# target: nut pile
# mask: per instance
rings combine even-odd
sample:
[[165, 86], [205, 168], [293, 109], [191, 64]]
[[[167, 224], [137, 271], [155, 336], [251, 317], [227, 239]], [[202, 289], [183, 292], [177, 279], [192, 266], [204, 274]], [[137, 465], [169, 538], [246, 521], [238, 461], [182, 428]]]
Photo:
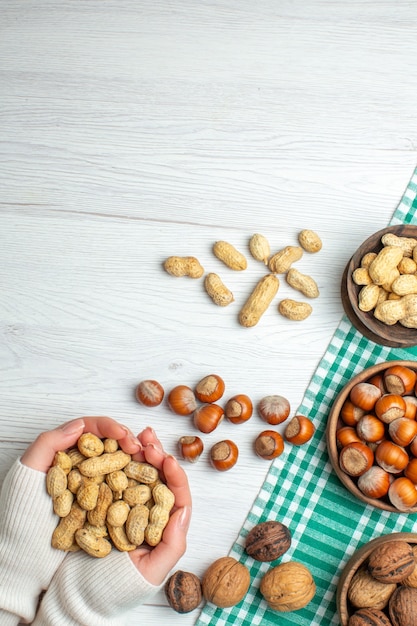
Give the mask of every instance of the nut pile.
[[340, 411], [341, 422], [336, 432], [340, 468], [354, 480], [362, 493], [367, 497], [386, 500], [400, 511], [408, 511], [417, 505], [417, 374], [415, 370], [400, 364], [394, 364], [366, 381], [354, 384]]
[[412, 546], [406, 541], [400, 539], [382, 543], [373, 550], [367, 559], [353, 575], [347, 591], [347, 597], [351, 606], [351, 614], [349, 620], [349, 626], [363, 626], [371, 624], [378, 626], [417, 626], [417, 546]]
[[[178, 415], [191, 417], [194, 427], [202, 434], [207, 434], [216, 430], [224, 418], [236, 425], [245, 423], [251, 418], [254, 412], [253, 402], [249, 396], [242, 393], [234, 395], [221, 403], [225, 390], [225, 382], [218, 374], [210, 374], [201, 379], [196, 385], [194, 389], [187, 385], [181, 384], [172, 388], [166, 396], [167, 404], [171, 411]], [[260, 432], [254, 442], [254, 451], [260, 458], [271, 460], [281, 455], [284, 450], [284, 441], [294, 445], [303, 445], [311, 439], [315, 432], [315, 427], [310, 419], [303, 415], [295, 415], [288, 422], [282, 435], [276, 430], [269, 428]], [[264, 397], [258, 404], [257, 411], [260, 418], [271, 426], [281, 424], [290, 417], [290, 405], [287, 399], [280, 395], [270, 395]], [[210, 460], [213, 467], [221, 472], [229, 470], [237, 463], [239, 452], [238, 447], [234, 441], [227, 439], [214, 443], [210, 451]], [[156, 380], [143, 380], [136, 387], [135, 393], [137, 401], [148, 407], [158, 406], [165, 398], [164, 387]], [[196, 462], [204, 451], [203, 439], [197, 435], [183, 435], [178, 442], [180, 455], [185, 461]]]
[[102, 439], [91, 433], [84, 433], [79, 439], [76, 448], [56, 453], [54, 461], [46, 476], [46, 488], [53, 501], [54, 511], [61, 519], [52, 536], [52, 547], [66, 552], [82, 549], [91, 556], [102, 558], [109, 554], [113, 546], [120, 551], [130, 551], [141, 545], [156, 546], [160, 541], [175, 500], [174, 495], [160, 478], [158, 470], [148, 463], [135, 461], [119, 448], [117, 441], [112, 439]]
[[385, 233], [381, 239], [383, 246], [379, 253], [371, 252], [364, 255], [361, 260], [360, 267], [355, 268], [352, 274], [352, 279], [355, 284], [361, 287], [358, 296], [358, 306], [361, 311], [372, 312], [376, 319], [387, 325], [393, 325], [398, 323], [408, 328], [417, 328], [417, 239], [408, 237], [400, 237], [392, 233]]
[[[267, 266], [269, 273], [261, 277], [240, 310], [238, 320], [243, 327], [251, 327], [257, 324], [270, 305], [279, 290], [280, 284], [277, 274], [284, 274], [287, 284], [307, 298], [312, 299], [319, 297], [319, 291], [316, 281], [310, 276], [302, 273], [293, 267], [293, 263], [300, 260], [305, 252], [313, 254], [322, 249], [322, 241], [314, 230], [304, 229], [298, 235], [298, 245], [289, 245], [271, 255], [270, 243], [264, 235], [256, 233], [249, 239], [248, 247], [251, 257]], [[171, 276], [182, 277], [201, 278], [204, 274], [204, 269], [196, 257], [188, 256], [184, 257], [170, 256], [164, 262], [163, 267]], [[220, 240], [215, 242], [212, 249], [214, 256], [218, 259], [229, 269], [235, 271], [245, 271], [248, 265], [246, 256], [229, 242]], [[224, 283], [221, 277], [213, 272], [208, 272], [204, 279], [204, 287], [211, 300], [217, 305], [223, 307], [230, 305], [234, 300], [233, 292]], [[285, 298], [278, 305], [278, 313], [291, 320], [300, 321], [310, 316], [313, 310], [310, 302]]]
[[[250, 571], [245, 565], [231, 556], [217, 558], [206, 570], [201, 581], [193, 573], [180, 571], [175, 572], [166, 583], [165, 592], [169, 604], [176, 612], [185, 613], [197, 608], [203, 598], [221, 608], [232, 607], [243, 600], [250, 586]], [[298, 610], [307, 605], [315, 595], [316, 586], [309, 569], [297, 561], [290, 561], [273, 566], [263, 575], [260, 585], [260, 592], [271, 610], [286, 612]], [[277, 560], [291, 547], [291, 535], [289, 529], [279, 521], [272, 520], [256, 524], [248, 533], [245, 540], [245, 552], [256, 561], [271, 562]]]

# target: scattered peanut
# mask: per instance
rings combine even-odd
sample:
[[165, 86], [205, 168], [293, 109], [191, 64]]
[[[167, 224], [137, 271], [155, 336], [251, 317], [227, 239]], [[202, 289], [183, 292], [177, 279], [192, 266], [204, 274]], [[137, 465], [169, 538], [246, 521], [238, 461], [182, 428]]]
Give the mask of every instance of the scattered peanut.
[[213, 252], [216, 257], [220, 260], [228, 267], [233, 270], [237, 271], [241, 271], [247, 269], [247, 260], [245, 256], [240, 252], [231, 244], [225, 241], [217, 241], [213, 246]]
[[187, 276], [191, 278], [199, 278], [204, 274], [204, 270], [197, 258], [190, 256], [182, 257], [176, 256], [172, 256], [165, 260], [163, 265], [165, 270], [172, 276], [179, 277]]
[[239, 321], [242, 326], [247, 327], [251, 327], [256, 325], [269, 306], [278, 291], [279, 285], [279, 279], [273, 274], [268, 274], [259, 281], [243, 306], [239, 314]]
[[297, 321], [303, 321], [311, 315], [313, 309], [309, 303], [305, 302], [296, 301], [292, 299], [283, 299], [278, 306], [279, 313], [285, 317], [290, 320]]
[[204, 285], [207, 293], [216, 305], [224, 307], [228, 305], [234, 301], [234, 297], [232, 292], [226, 287], [220, 278], [216, 273], [208, 273], [205, 278]]
[[250, 238], [249, 243], [249, 249], [251, 254], [254, 259], [262, 262], [266, 265], [268, 265], [268, 260], [271, 252], [269, 242], [266, 237], [261, 234], [257, 233]]
[[301, 258], [303, 254], [303, 249], [299, 246], [287, 246], [275, 254], [271, 257], [269, 261], [268, 266], [271, 272], [275, 274], [286, 273], [290, 268], [293, 263]]
[[304, 229], [299, 233], [298, 238], [299, 243], [302, 248], [307, 252], [311, 253], [315, 253], [321, 250], [322, 246], [322, 242], [319, 236], [315, 231], [308, 229]]
[[308, 275], [302, 273], [294, 268], [290, 268], [286, 276], [287, 283], [292, 287], [300, 292], [307, 297], [312, 298], [317, 298], [319, 295], [319, 290], [317, 284], [313, 278]]

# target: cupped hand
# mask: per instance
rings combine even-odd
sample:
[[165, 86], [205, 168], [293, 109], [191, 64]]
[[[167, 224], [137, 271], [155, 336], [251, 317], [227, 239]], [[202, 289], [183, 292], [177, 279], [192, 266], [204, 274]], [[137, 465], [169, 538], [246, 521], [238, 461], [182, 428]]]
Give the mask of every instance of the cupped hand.
[[132, 455], [141, 451], [141, 443], [126, 426], [120, 424], [112, 418], [101, 416], [89, 416], [75, 419], [65, 423], [52, 430], [41, 433], [22, 455], [21, 461], [24, 465], [40, 471], [46, 472], [52, 464], [56, 452], [70, 448], [76, 444], [79, 437], [85, 432], [91, 432], [101, 438], [112, 438], [117, 439], [121, 448], [127, 453]]
[[188, 480], [185, 472], [176, 459], [165, 452], [160, 442], [151, 428], [146, 428], [138, 437], [143, 449], [135, 457], [139, 460], [144, 460], [157, 468], [169, 488], [175, 496], [175, 503], [170, 516], [169, 522], [164, 530], [161, 542], [153, 549], [141, 547], [128, 554], [137, 568], [147, 581], [155, 585], [160, 585], [185, 552], [187, 534], [191, 517], [192, 500]]

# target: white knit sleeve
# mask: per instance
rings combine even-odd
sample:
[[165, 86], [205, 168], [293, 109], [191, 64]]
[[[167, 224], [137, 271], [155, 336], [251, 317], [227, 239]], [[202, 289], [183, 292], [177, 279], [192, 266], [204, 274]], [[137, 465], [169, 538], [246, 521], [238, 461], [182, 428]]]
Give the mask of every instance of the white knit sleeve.
[[35, 617], [39, 596], [49, 585], [53, 575], [65, 557], [65, 553], [51, 548], [51, 537], [58, 519], [54, 513], [51, 500], [45, 489], [45, 473], [27, 467], [17, 459], [9, 471], [4, 481], [0, 498], [0, 623], [8, 626], [24, 621], [30, 621]]
[[156, 587], [147, 582], [137, 570], [127, 553], [114, 550], [105, 558], [94, 558], [81, 551], [68, 554], [55, 575], [48, 590], [43, 598], [38, 612], [32, 626], [92, 626], [124, 626], [130, 610], [150, 599], [162, 586]]

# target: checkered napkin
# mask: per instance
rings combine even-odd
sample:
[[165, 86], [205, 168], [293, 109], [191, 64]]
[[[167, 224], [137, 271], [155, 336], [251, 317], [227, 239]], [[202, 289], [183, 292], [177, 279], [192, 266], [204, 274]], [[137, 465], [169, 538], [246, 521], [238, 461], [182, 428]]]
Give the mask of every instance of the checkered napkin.
[[[394, 349], [376, 344], [362, 336], [344, 316], [340, 323], [309, 385], [298, 411], [313, 418], [317, 431], [309, 443], [300, 447], [290, 446], [273, 464], [229, 554], [248, 566], [251, 577], [251, 585], [243, 601], [231, 609], [219, 609], [210, 603], [205, 604], [195, 626], [212, 625], [288, 625], [297, 624], [307, 626], [339, 624], [335, 599], [338, 580], [345, 563], [355, 550], [365, 543], [382, 534], [404, 531], [417, 532], [417, 515], [398, 514], [380, 510], [360, 502], [351, 495], [338, 479], [330, 464], [326, 448], [325, 431], [330, 408], [338, 393], [352, 377], [368, 366], [388, 360], [417, 360], [417, 347], [406, 349]], [[311, 571], [317, 586], [316, 597], [303, 609], [288, 614], [269, 611], [259, 591], [260, 580], [272, 564], [256, 562], [244, 552], [245, 536], [253, 526], [267, 520], [279, 520], [289, 528], [292, 536], [291, 548], [280, 561], [295, 560], [305, 564]], [[390, 224], [417, 224], [417, 168], [392, 219]]]

